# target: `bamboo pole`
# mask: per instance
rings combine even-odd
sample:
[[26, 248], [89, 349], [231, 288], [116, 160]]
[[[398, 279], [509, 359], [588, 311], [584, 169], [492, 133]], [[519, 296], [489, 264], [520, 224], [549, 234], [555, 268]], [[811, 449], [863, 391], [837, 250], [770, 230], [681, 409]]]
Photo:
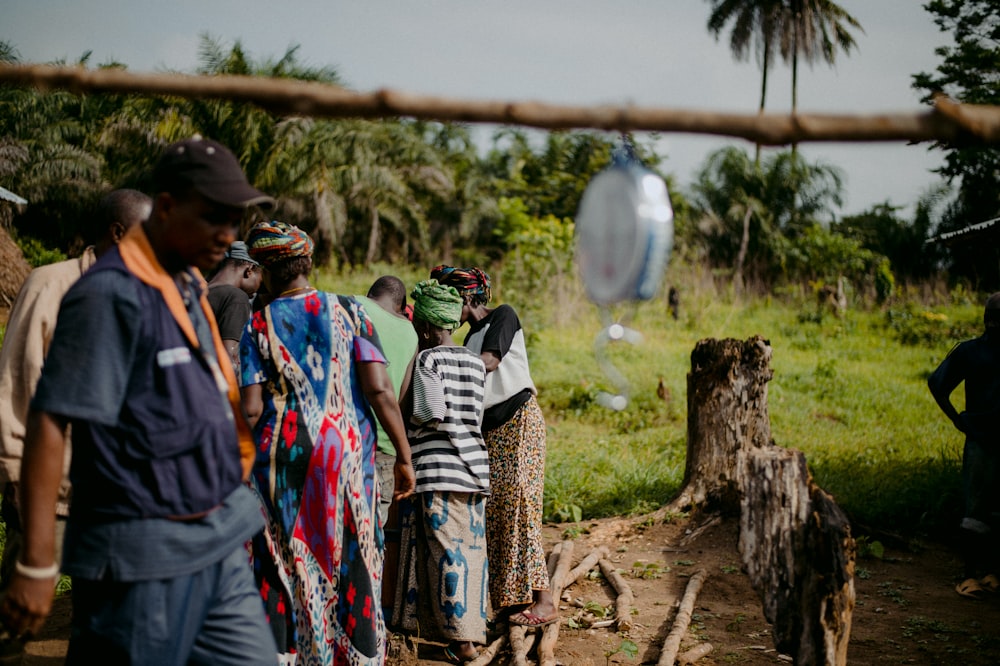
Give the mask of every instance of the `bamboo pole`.
[[707, 572], [701, 568], [697, 573], [690, 578], [683, 598], [678, 609], [673, 626], [665, 641], [656, 666], [674, 666], [682, 638], [685, 634], [690, 623], [695, 601], [707, 576]]
[[589, 128], [617, 131], [655, 131], [730, 136], [767, 146], [812, 142], [935, 141], [965, 145], [992, 145], [1000, 143], [1000, 106], [957, 104], [940, 95], [931, 110], [912, 113], [848, 114], [787, 114], [766, 113], [744, 114], [696, 110], [603, 105], [587, 107], [549, 104], [535, 101], [468, 100], [407, 93], [386, 88], [363, 94], [330, 84], [264, 77], [134, 73], [120, 69], [89, 70], [82, 67], [4, 64], [0, 66], [0, 84], [30, 86], [43, 90], [62, 89], [77, 93], [107, 93], [160, 95], [206, 99], [224, 99], [253, 103], [277, 114], [322, 117], [410, 117], [428, 120], [522, 125], [551, 130]]

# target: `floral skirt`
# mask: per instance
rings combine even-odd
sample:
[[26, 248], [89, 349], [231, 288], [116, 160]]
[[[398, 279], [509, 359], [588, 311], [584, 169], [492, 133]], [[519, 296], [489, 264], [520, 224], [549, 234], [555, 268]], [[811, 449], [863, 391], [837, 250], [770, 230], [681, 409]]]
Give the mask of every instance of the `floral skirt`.
[[541, 538], [546, 440], [544, 417], [536, 399], [532, 396], [507, 423], [483, 434], [489, 455], [491, 492], [486, 505], [486, 522], [490, 577], [491, 605], [494, 611], [509, 606], [532, 603], [533, 590], [549, 589], [549, 581], [545, 556]]

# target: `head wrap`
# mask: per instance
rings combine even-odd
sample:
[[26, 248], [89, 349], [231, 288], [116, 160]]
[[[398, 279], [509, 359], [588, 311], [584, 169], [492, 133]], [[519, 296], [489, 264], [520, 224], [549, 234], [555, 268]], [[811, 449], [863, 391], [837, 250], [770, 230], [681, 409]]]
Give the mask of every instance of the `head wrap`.
[[461, 317], [464, 303], [462, 298], [454, 287], [439, 284], [437, 280], [429, 279], [418, 283], [410, 294], [413, 300], [413, 316], [415, 320], [420, 319], [440, 328], [448, 330], [453, 330], [461, 324]]
[[258, 223], [250, 231], [248, 236], [249, 254], [253, 259], [266, 267], [283, 260], [298, 257], [311, 257], [313, 249], [313, 242], [309, 235], [296, 226], [276, 221]]
[[477, 267], [460, 268], [444, 265], [440, 265], [432, 269], [430, 276], [441, 284], [454, 287], [463, 298], [473, 303], [488, 303], [491, 299], [491, 283], [489, 275]]

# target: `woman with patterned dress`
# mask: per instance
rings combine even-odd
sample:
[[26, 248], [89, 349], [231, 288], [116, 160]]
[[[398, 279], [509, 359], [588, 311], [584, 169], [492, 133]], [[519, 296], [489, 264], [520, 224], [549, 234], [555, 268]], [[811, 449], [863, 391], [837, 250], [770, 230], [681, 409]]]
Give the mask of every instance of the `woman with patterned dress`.
[[295, 226], [272, 222], [257, 224], [249, 234], [250, 255], [264, 267], [264, 280], [273, 299], [253, 316], [241, 339], [241, 393], [258, 449], [251, 482], [260, 498], [267, 526], [251, 543], [253, 568], [278, 646], [280, 664], [380, 665], [385, 660], [386, 636], [380, 601], [383, 548], [378, 512], [373, 410], [396, 446], [396, 497], [410, 495], [414, 481], [405, 431], [377, 337], [363, 308], [352, 298], [317, 291], [308, 284], [313, 241]]
[[544, 418], [535, 396], [537, 392], [530, 375], [523, 331], [516, 311], [507, 304], [494, 308], [485, 307], [492, 297], [490, 277], [478, 268], [458, 268], [441, 265], [431, 270], [431, 277], [441, 284], [455, 287], [464, 300], [462, 322], [470, 321], [470, 329], [465, 338], [465, 346], [481, 356], [487, 371], [485, 409], [482, 427], [490, 462], [490, 497], [487, 503], [486, 525], [490, 576], [490, 603], [497, 619], [507, 618], [510, 623], [531, 627], [543, 626], [559, 620], [550, 590], [545, 556], [541, 538], [546, 433]]
[[423, 637], [446, 642], [445, 659], [458, 664], [477, 657], [476, 643], [486, 643], [487, 595], [488, 568], [485, 529], [485, 506], [489, 483], [489, 457], [479, 428], [483, 412], [486, 370], [477, 353], [453, 343], [451, 331], [459, 326], [463, 302], [455, 289], [430, 280], [418, 283], [412, 293], [415, 325], [420, 347], [404, 402], [410, 415], [407, 428], [416, 476], [415, 499], [402, 508], [401, 554], [396, 606], [393, 615], [404, 629], [418, 633]]

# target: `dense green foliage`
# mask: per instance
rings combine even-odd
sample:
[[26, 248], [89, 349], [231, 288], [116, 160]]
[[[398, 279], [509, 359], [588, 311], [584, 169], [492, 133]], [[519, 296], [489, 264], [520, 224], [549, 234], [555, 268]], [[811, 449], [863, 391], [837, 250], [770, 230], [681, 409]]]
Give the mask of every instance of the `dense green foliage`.
[[[113, 187], [144, 187], [151, 163], [166, 143], [199, 132], [232, 147], [254, 183], [279, 199], [274, 216], [303, 227], [315, 237], [317, 264], [348, 268], [376, 263], [431, 265], [441, 262], [517, 266], [517, 276], [529, 276], [522, 267], [531, 263], [537, 272], [515, 287], [527, 290], [565, 273], [571, 259], [572, 220], [589, 178], [609, 164], [611, 151], [623, 137], [598, 131], [546, 132], [501, 127], [487, 145], [473, 142], [469, 129], [463, 125], [398, 119], [336, 120], [277, 115], [252, 105], [217, 100], [121, 95], [81, 95], [0, 87], [0, 179], [32, 203], [22, 209], [0, 204], [0, 225], [13, 230], [38, 263], [55, 257], [39, 250], [47, 248], [72, 256], [93, 237], [84, 224], [99, 195]], [[676, 254], [713, 272], [719, 283], [761, 294], [846, 281], [852, 293], [888, 302], [896, 286], [936, 277], [946, 254], [925, 239], [937, 232], [944, 194], [921, 202], [914, 220], [903, 219], [887, 204], [838, 221], [844, 176], [835, 166], [808, 163], [793, 150], [750, 161], [744, 149], [732, 146], [709, 155], [691, 191], [684, 192], [665, 174], [675, 211]], [[831, 62], [836, 50], [850, 51], [856, 22], [833, 2], [713, 3], [716, 33], [734, 17], [733, 49], [744, 56], [750, 43], [786, 57], [818, 57]], [[332, 68], [302, 66], [294, 46], [277, 59], [254, 59], [239, 42], [226, 46], [206, 34], [200, 44], [198, 73], [282, 77], [339, 84], [341, 74]], [[645, 165], [657, 170], [660, 160], [650, 144], [638, 143], [634, 150]], [[0, 43], [0, 59], [17, 61], [16, 47]], [[973, 285], [981, 290], [999, 284], [978, 273]], [[759, 32], [769, 26], [776, 31], [769, 36]], [[77, 66], [90, 66], [87, 53]], [[125, 67], [120, 63], [105, 63], [98, 67]]]
[[[942, 31], [951, 34], [955, 44], [934, 49], [941, 61], [935, 72], [914, 74], [912, 87], [925, 93], [924, 101], [931, 102], [936, 94], [944, 94], [961, 103], [1000, 105], [1000, 4], [993, 0], [932, 0], [924, 5]], [[1000, 190], [996, 187], [1000, 178], [1000, 148], [957, 144], [936, 146], [945, 151], [945, 165], [939, 172], [950, 182], [958, 185], [957, 195], [947, 206], [942, 215], [940, 231], [951, 231], [1000, 217]], [[947, 266], [953, 275], [960, 276], [976, 284], [997, 285], [1000, 278], [1000, 250], [995, 242], [967, 244], [953, 249], [947, 259]]]

